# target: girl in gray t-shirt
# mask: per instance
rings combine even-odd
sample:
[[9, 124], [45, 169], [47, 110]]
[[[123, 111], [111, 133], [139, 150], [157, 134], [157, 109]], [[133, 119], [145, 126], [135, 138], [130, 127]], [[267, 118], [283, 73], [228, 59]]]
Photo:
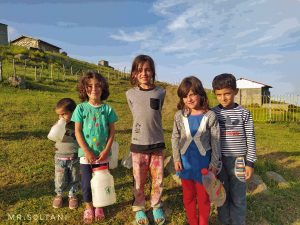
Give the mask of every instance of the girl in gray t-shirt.
[[130, 80], [134, 87], [126, 92], [127, 101], [133, 117], [132, 137], [130, 149], [132, 154], [134, 183], [133, 192], [135, 198], [132, 209], [135, 213], [135, 217], [137, 224], [148, 224], [149, 222], [145, 212], [145, 201], [144, 188], [146, 181], [148, 171], [150, 171], [151, 181], [152, 181], [151, 196], [151, 206], [153, 209], [153, 216], [156, 224], [163, 224], [165, 220], [164, 214], [162, 208], [162, 202], [161, 200], [163, 184], [162, 186], [163, 176], [163, 150], [165, 147], [162, 124], [161, 112], [165, 96], [165, 90], [160, 87], [154, 85], [155, 77], [155, 68], [153, 59], [146, 55], [139, 55], [133, 61]]

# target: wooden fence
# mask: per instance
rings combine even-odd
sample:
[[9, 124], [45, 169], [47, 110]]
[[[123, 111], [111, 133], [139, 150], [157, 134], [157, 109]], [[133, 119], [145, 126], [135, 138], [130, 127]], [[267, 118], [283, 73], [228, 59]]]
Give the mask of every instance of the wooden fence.
[[17, 76], [22, 77], [28, 79], [34, 79], [35, 81], [48, 80], [61, 80], [63, 81], [67, 78], [74, 78], [78, 79], [82, 75], [89, 70], [97, 71], [110, 80], [129, 79], [129, 73], [125, 71], [115, 70], [109, 67], [100, 66], [96, 65], [88, 66], [79, 66], [75, 64], [68, 65], [53, 63], [45, 63], [43, 62], [39, 63], [35, 63], [29, 60], [11, 59], [4, 59], [0, 61], [0, 80], [1, 82], [5, 76], [6, 80], [9, 76]]
[[[300, 122], [300, 95], [294, 94], [288, 95], [283, 95], [261, 96], [261, 104], [255, 103], [252, 102], [251, 97], [244, 99], [242, 106], [248, 109], [251, 113], [254, 121], [271, 122]], [[211, 106], [217, 105], [218, 103], [216, 99], [213, 99], [210, 103]]]

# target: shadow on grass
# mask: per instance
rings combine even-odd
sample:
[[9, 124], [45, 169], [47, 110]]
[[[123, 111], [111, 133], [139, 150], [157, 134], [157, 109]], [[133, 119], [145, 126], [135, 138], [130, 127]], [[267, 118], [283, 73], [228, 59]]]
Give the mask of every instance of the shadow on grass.
[[286, 188], [281, 188], [275, 187], [271, 188], [266, 192], [248, 196], [247, 199], [247, 224], [259, 225], [264, 224], [285, 224], [287, 225], [298, 224], [299, 220], [299, 214], [300, 208], [299, 204], [300, 198], [299, 194], [300, 190], [300, 183], [298, 183]]
[[106, 101], [106, 102], [111, 103], [125, 104], [127, 105], [127, 102], [125, 101], [121, 101], [109, 99], [107, 100]]
[[132, 129], [125, 129], [119, 130], [121, 129], [116, 129], [116, 133], [123, 134], [131, 134], [132, 133]]
[[[283, 170], [287, 171], [290, 176], [295, 177], [296, 180], [300, 180], [300, 165], [299, 160], [300, 154], [300, 150], [296, 151], [289, 151], [273, 152], [265, 154], [262, 155], [263, 161], [263, 165], [261, 165], [262, 168], [266, 168], [270, 170]], [[282, 163], [278, 163], [278, 161], [284, 162]], [[290, 157], [295, 157], [293, 158], [288, 158]], [[289, 167], [289, 168], [288, 170], [287, 167]], [[290, 169], [290, 168], [293, 168], [294, 169]]]
[[[39, 198], [43, 196], [49, 195], [53, 195], [54, 191], [54, 181], [52, 180], [46, 180], [48, 181], [38, 182], [34, 182], [26, 184], [20, 184], [8, 185], [4, 187], [1, 188], [0, 193], [0, 199], [7, 205], [12, 205], [16, 203], [21, 200], [26, 200], [32, 198]], [[48, 188], [51, 187], [53, 188]]]
[[294, 151], [283, 151], [268, 153], [263, 155], [263, 157], [275, 159], [282, 159], [282, 157], [298, 156], [300, 156], [300, 150], [296, 150]]
[[10, 132], [5, 133], [5, 132], [0, 134], [0, 139], [7, 140], [7, 141], [11, 141], [27, 139], [33, 137], [37, 138], [41, 138], [45, 139], [47, 136], [48, 132], [42, 131], [36, 131], [30, 132], [24, 131], [20, 131], [18, 132], [14, 132], [8, 133]]
[[56, 92], [61, 93], [68, 92], [68, 90], [67, 89], [56, 85], [57, 86], [52, 86], [56, 84], [53, 81], [53, 84], [44, 84], [35, 82], [27, 81], [26, 82], [26, 89], [34, 90], [45, 91], [52, 92]]

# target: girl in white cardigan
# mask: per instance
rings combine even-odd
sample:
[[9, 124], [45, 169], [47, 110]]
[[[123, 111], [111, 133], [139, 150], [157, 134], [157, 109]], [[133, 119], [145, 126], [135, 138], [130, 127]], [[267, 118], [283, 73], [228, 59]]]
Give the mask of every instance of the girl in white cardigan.
[[178, 88], [177, 93], [180, 99], [177, 106], [178, 110], [175, 115], [172, 137], [172, 146], [175, 169], [182, 181], [183, 197], [183, 201], [189, 225], [208, 225], [210, 210], [210, 203], [209, 198], [202, 184], [202, 176], [200, 172], [202, 168], [207, 168], [216, 174], [217, 169], [220, 158], [220, 134], [218, 121], [214, 112], [209, 109], [208, 98], [200, 80], [193, 76], [184, 78]]

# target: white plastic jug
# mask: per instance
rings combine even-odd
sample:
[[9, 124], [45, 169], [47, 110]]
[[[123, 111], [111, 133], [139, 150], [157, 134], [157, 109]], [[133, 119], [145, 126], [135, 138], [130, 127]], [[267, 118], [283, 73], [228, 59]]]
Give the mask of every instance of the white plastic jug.
[[60, 118], [57, 123], [53, 125], [47, 137], [51, 140], [57, 142], [63, 141], [62, 140], [65, 134], [66, 130], [65, 125], [66, 127], [66, 121], [62, 118]]
[[102, 207], [114, 204], [116, 201], [116, 195], [114, 187], [114, 181], [113, 177], [110, 173], [107, 166], [104, 166], [93, 169], [93, 176], [91, 180], [92, 200], [94, 208], [95, 207]]
[[109, 164], [109, 169], [113, 169], [117, 168], [118, 164], [118, 159], [119, 149], [119, 145], [118, 143], [114, 141], [112, 144], [111, 149], [111, 153], [112, 153], [110, 157]]

